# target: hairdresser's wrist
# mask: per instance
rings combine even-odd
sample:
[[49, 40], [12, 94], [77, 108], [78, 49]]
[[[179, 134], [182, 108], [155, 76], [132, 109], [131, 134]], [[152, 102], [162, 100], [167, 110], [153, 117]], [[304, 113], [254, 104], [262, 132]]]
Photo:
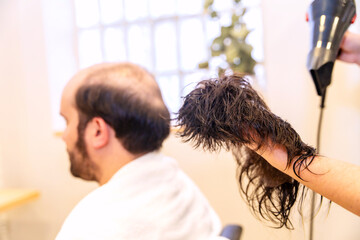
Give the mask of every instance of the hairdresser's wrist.
[[295, 162], [299, 156], [293, 158], [289, 164], [288, 161], [288, 156], [287, 151], [285, 147], [281, 145], [275, 145], [267, 147], [255, 151], [260, 155], [274, 167], [298, 181], [302, 182], [307, 181], [312, 178], [314, 174], [326, 174], [329, 170], [328, 166], [323, 162], [321, 156], [311, 156], [303, 160], [303, 164], [298, 165], [298, 167], [294, 167], [294, 164], [297, 165]]

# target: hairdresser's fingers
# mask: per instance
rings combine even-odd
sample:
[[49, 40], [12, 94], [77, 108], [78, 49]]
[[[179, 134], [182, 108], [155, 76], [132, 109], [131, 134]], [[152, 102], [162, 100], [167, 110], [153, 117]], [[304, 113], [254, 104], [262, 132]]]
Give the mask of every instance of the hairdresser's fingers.
[[256, 144], [246, 144], [247, 147], [254, 151], [261, 156], [270, 164], [274, 167], [283, 172], [287, 174], [285, 171], [287, 166], [288, 156], [286, 148], [282, 145], [274, 144], [269, 143], [269, 144], [260, 148], [258, 148]]
[[348, 42], [349, 40], [347, 39], [351, 38], [348, 36], [352, 33], [346, 32], [345, 33], [341, 41], [340, 46], [341, 49], [347, 49]]
[[338, 57], [339, 60], [349, 63], [355, 63], [359, 65], [360, 65], [360, 53], [358, 54], [354, 54], [356, 53], [342, 51], [340, 55]]
[[344, 35], [340, 45], [341, 51], [338, 57], [339, 60], [349, 63], [355, 63], [360, 64], [360, 34], [358, 34], [347, 31]]
[[345, 52], [349, 52], [360, 53], [360, 34], [353, 33], [348, 31], [348, 32], [345, 33], [341, 43], [340, 46]]
[[255, 143], [247, 143], [249, 144], [245, 144], [243, 145], [250, 149], [254, 151], [256, 151], [256, 150], [258, 147], [259, 146]]

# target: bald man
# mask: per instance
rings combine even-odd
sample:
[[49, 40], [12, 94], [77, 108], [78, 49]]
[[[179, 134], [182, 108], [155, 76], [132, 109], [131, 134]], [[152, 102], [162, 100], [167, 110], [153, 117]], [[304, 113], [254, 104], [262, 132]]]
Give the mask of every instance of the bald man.
[[80, 201], [64, 222], [56, 240], [109, 240], [132, 239], [161, 240], [212, 239], [217, 235], [221, 228], [219, 219], [203, 195], [195, 185], [179, 168], [176, 161], [159, 153], [162, 144], [169, 134], [170, 122], [169, 113], [163, 101], [160, 90], [155, 80], [147, 71], [136, 65], [128, 63], [107, 63], [93, 66], [77, 73], [66, 86], [63, 92], [61, 104], [61, 115], [65, 118], [67, 125], [62, 138], [66, 144], [71, 164], [71, 172], [75, 177], [98, 182], [100, 186]]

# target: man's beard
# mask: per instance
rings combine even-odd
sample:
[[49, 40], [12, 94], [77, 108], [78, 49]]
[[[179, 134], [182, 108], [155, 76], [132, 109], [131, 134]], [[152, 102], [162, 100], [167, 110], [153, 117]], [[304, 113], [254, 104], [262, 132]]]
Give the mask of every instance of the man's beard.
[[84, 140], [83, 131], [78, 131], [78, 139], [75, 145], [75, 147], [73, 151], [71, 151], [67, 150], [69, 157], [71, 165], [70, 167], [70, 171], [74, 177], [78, 177], [83, 179], [84, 180], [93, 181], [97, 181], [96, 173], [98, 168], [97, 166], [92, 160], [89, 156], [87, 151], [86, 144]]

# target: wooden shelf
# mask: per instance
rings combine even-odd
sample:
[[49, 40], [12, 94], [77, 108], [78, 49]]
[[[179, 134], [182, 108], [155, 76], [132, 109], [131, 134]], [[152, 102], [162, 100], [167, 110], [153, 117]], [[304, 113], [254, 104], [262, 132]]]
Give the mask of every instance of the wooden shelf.
[[26, 203], [39, 197], [40, 195], [39, 191], [35, 190], [27, 189], [0, 189], [0, 212], [6, 211], [14, 207], [25, 204]]

